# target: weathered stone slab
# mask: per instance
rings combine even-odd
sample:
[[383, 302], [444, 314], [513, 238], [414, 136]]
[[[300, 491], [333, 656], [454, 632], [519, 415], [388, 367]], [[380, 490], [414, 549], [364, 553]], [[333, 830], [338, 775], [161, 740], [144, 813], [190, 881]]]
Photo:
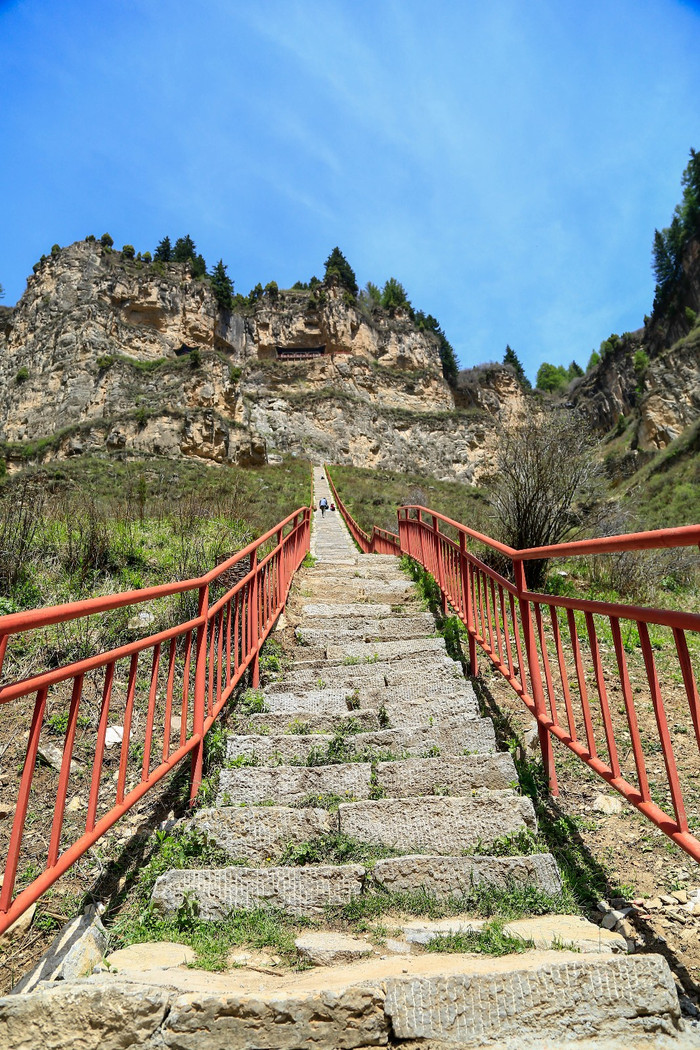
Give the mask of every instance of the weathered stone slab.
[[492, 722], [488, 719], [463, 719], [457, 718], [450, 721], [435, 721], [433, 725], [411, 726], [404, 728], [392, 728], [375, 732], [354, 735], [347, 743], [357, 750], [368, 748], [374, 752], [389, 751], [398, 756], [406, 755], [426, 757], [426, 753], [438, 748], [440, 755], [462, 755], [466, 751], [488, 754], [495, 751], [495, 736]]
[[273, 735], [294, 731], [297, 735], [301, 732], [312, 734], [332, 734], [338, 731], [344, 732], [351, 723], [354, 728], [359, 726], [362, 731], [372, 732], [380, 728], [376, 710], [368, 708], [346, 711], [345, 715], [317, 714], [302, 710], [293, 711], [286, 713], [270, 713], [237, 718], [234, 724], [235, 731], [245, 734], [255, 734], [268, 733]]
[[540, 963], [536, 968], [524, 965], [514, 968], [493, 967], [495, 972], [388, 978], [385, 1006], [395, 1038], [436, 1040], [464, 1047], [491, 1045], [510, 1048], [527, 1046], [530, 1039], [545, 1040], [551, 1047], [567, 1045], [577, 1038], [600, 1038], [606, 1041], [625, 1037], [628, 1046], [634, 1046], [636, 1038], [650, 1032], [672, 1036], [678, 1033], [680, 1011], [671, 972], [661, 956], [606, 957], [602, 955], [573, 961]]
[[465, 681], [465, 686], [470, 687], [458, 691], [455, 695], [441, 697], [437, 699], [411, 697], [409, 689], [404, 692], [400, 687], [388, 688], [380, 698], [391, 725], [413, 725], [432, 724], [457, 718], [472, 719], [479, 717], [478, 703], [469, 684]]
[[369, 955], [373, 953], [372, 945], [362, 939], [334, 932], [305, 932], [295, 939], [295, 947], [302, 958], [316, 965], [330, 965], [351, 962]]
[[302, 711], [310, 714], [343, 716], [348, 714], [349, 706], [346, 698], [349, 691], [346, 685], [344, 689], [324, 689], [314, 688], [320, 676], [307, 675], [307, 682], [303, 683], [293, 692], [287, 691], [290, 687], [289, 675], [284, 682], [268, 686], [264, 692], [266, 705], [271, 713], [285, 714]]
[[307, 577], [304, 581], [304, 590], [312, 596], [322, 596], [326, 602], [341, 601], [346, 603], [358, 597], [363, 597], [385, 602], [415, 595], [415, 585], [407, 579], [393, 580], [386, 580], [348, 576], [339, 574], [331, 576], [330, 572], [318, 577]]
[[507, 789], [518, 783], [517, 773], [510, 752], [490, 755], [476, 755], [452, 757], [448, 759], [438, 758], [411, 758], [403, 761], [379, 762], [376, 768], [376, 779], [388, 797], [405, 797], [431, 795], [455, 796], [468, 795], [475, 789]]
[[241, 735], [229, 736], [227, 743], [227, 760], [231, 761], [243, 756], [255, 759], [259, 765], [273, 767], [283, 765], [306, 765], [311, 753], [325, 750], [334, 737], [330, 735], [301, 735], [283, 734], [281, 735]]
[[435, 625], [430, 614], [424, 614], [382, 619], [372, 618], [346, 617], [328, 618], [323, 621], [323, 626], [301, 626], [297, 628], [297, 636], [305, 645], [340, 644], [353, 641], [400, 640], [428, 637], [435, 632]]
[[464, 896], [468, 893], [472, 885], [483, 884], [503, 889], [513, 886], [531, 885], [553, 895], [561, 892], [561, 880], [558, 868], [552, 854], [546, 853], [523, 856], [491, 857], [487, 856], [456, 856], [410, 855], [378, 861], [373, 871], [374, 879], [393, 892], [404, 892], [423, 888], [432, 895], [440, 898]]
[[163, 1045], [175, 1050], [253, 1050], [260, 1047], [269, 1050], [297, 1050], [314, 1047], [324, 1050], [343, 1050], [386, 1045], [389, 1037], [389, 1022], [383, 1011], [384, 993], [376, 984], [357, 984], [337, 990], [322, 990], [293, 993], [282, 991], [277, 994], [257, 997], [232, 995], [212, 996], [183, 995], [175, 1000], [162, 1029]]
[[[566, 948], [587, 953], [626, 954], [627, 942], [623, 936], [595, 925], [579, 915], [562, 915], [556, 914], [516, 920], [504, 924], [503, 930], [505, 934], [531, 943], [534, 949]], [[481, 931], [489, 920], [460, 916], [454, 916], [444, 919], [429, 921], [420, 919], [409, 921], [403, 929], [403, 937], [407, 943], [425, 946], [441, 936]]]
[[280, 867], [258, 868], [232, 867], [220, 869], [180, 870], [168, 871], [156, 880], [151, 897], [153, 906], [163, 914], [173, 914], [178, 910], [187, 895], [198, 902], [200, 920], [222, 920], [232, 911], [262, 908], [280, 909], [291, 914], [307, 916], [322, 913], [326, 905], [342, 905], [361, 892], [365, 873], [363, 866], [351, 865], [322, 865], [303, 867]]
[[304, 842], [334, 830], [338, 819], [322, 809], [298, 809], [281, 806], [258, 806], [254, 807], [224, 807], [196, 811], [191, 821], [195, 827], [228, 853], [231, 858], [244, 858], [260, 862], [273, 858], [282, 852], [288, 843]]
[[388, 799], [342, 804], [339, 808], [339, 824], [341, 832], [359, 840], [411, 851], [428, 851], [446, 855], [457, 855], [479, 843], [489, 843], [505, 834], [536, 825], [531, 799], [505, 793], [486, 792], [482, 795], [470, 798], [443, 798], [435, 797]]
[[437, 654], [420, 654], [414, 658], [390, 662], [386, 664], [386, 683], [389, 687], [421, 681], [421, 685], [433, 683], [433, 692], [441, 690], [442, 681], [449, 682], [450, 680], [462, 682], [465, 680], [461, 664], [448, 656]]
[[217, 806], [240, 803], [261, 803], [273, 800], [284, 806], [329, 795], [359, 799], [369, 798], [371, 767], [369, 763], [349, 763], [317, 767], [246, 767], [239, 769], [222, 770], [219, 779], [219, 793], [217, 797]]
[[67, 923], [57, 934], [37, 965], [14, 986], [15, 993], [32, 991], [41, 981], [58, 981], [69, 980], [87, 975], [102, 961], [107, 945], [107, 934], [100, 917], [104, 911], [104, 904], [89, 906], [84, 912]]
[[155, 969], [167, 969], [185, 965], [195, 961], [196, 953], [190, 946], [172, 942], [162, 941], [160, 942], [145, 942], [130, 945], [109, 954], [105, 960], [108, 965], [120, 971], [127, 970], [134, 970], [141, 971]]
[[353, 617], [361, 618], [368, 617], [376, 618], [381, 617], [392, 617], [391, 604], [369, 604], [365, 602], [355, 603], [332, 603], [309, 601], [301, 601], [301, 607], [305, 620], [323, 620], [324, 618]]
[[399, 640], [368, 642], [356, 642], [343, 645], [327, 645], [326, 654], [328, 662], [340, 663], [354, 661], [361, 663], [368, 663], [413, 657], [419, 654], [430, 653], [445, 654], [445, 643], [442, 637], [422, 637], [405, 640]]
[[44, 985], [27, 995], [14, 994], [0, 1000], [0, 1046], [5, 1050], [62, 1050], [69, 1047], [81, 1050], [116, 1050], [151, 1046], [151, 1038], [157, 1031], [166, 1014], [171, 994], [167, 989], [142, 985], [138, 989], [138, 994], [134, 994], [134, 985], [112, 978], [108, 985], [60, 981], [54, 984]]

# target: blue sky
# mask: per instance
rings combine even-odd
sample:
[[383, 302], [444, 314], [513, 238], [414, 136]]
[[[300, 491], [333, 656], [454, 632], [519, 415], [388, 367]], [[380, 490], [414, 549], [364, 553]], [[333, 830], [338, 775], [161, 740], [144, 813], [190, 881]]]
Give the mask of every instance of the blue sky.
[[163, 236], [190, 233], [210, 265], [223, 258], [239, 292], [274, 278], [281, 287], [318, 273], [333, 245], [339, 244], [362, 283], [398, 277], [415, 306], [436, 315], [465, 366], [500, 358], [509, 342], [533, 377], [541, 361], [583, 363], [607, 334], [638, 328], [654, 297], [650, 257], [653, 229], [669, 223], [690, 147], [700, 148], [700, 4], [674, 0], [489, 0], [249, 0], [91, 0], [0, 0], [0, 279], [10, 305], [20, 296], [33, 263], [53, 245], [109, 231], [118, 247], [125, 243], [150, 251]]

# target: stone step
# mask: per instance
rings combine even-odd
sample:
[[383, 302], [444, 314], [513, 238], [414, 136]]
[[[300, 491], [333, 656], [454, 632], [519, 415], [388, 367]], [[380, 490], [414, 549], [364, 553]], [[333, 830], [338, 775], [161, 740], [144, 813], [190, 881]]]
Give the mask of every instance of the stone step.
[[302, 582], [302, 594], [308, 596], [317, 596], [327, 602], [341, 602], [356, 601], [361, 597], [379, 602], [395, 602], [416, 597], [415, 585], [409, 580], [405, 579], [385, 581], [383, 580], [332, 574], [328, 573], [317, 577], [307, 577]]
[[265, 704], [270, 713], [289, 714], [301, 712], [310, 715], [326, 715], [341, 717], [348, 714], [351, 709], [351, 705], [346, 698], [352, 691], [347, 685], [344, 689], [314, 689], [315, 681], [308, 681], [309, 689], [298, 688], [295, 692], [287, 691], [290, 687], [289, 675], [283, 683], [275, 683], [266, 687], [263, 692]]
[[435, 797], [384, 799], [341, 804], [339, 808], [339, 826], [342, 833], [359, 840], [411, 852], [428, 851], [445, 855], [458, 855], [480, 844], [487, 845], [504, 835], [527, 829], [536, 830], [536, 821], [531, 799], [506, 792], [485, 792], [470, 798], [448, 798]]
[[480, 884], [504, 890], [514, 887], [532, 886], [552, 895], [559, 894], [563, 888], [556, 860], [550, 853], [523, 856], [457, 856], [426, 854], [410, 854], [378, 861], [373, 870], [373, 879], [390, 892], [412, 892], [424, 890], [430, 895], [441, 899], [466, 896], [474, 885]]
[[512, 789], [518, 782], [517, 774], [511, 753], [504, 753], [461, 756], [445, 758], [411, 758], [399, 761], [377, 763], [375, 773], [376, 781], [388, 798], [441, 795], [451, 796], [470, 795], [473, 790], [495, 790]]
[[347, 732], [349, 726], [353, 732], [357, 730], [368, 732], [379, 730], [380, 726], [378, 715], [375, 709], [366, 708], [350, 711], [341, 715], [312, 713], [301, 709], [293, 711], [262, 714], [236, 718], [231, 725], [232, 731], [245, 735], [268, 734], [276, 735], [292, 733], [297, 735], [308, 734], [334, 734], [339, 731]]
[[301, 626], [296, 629], [297, 638], [303, 645], [318, 646], [325, 644], [339, 644], [356, 641], [394, 640], [427, 637], [435, 633], [435, 623], [429, 613], [402, 617], [393, 615], [382, 619], [377, 619], [338, 617], [325, 619], [322, 626]]
[[337, 830], [337, 816], [323, 809], [305, 808], [292, 808], [284, 806], [235, 806], [196, 810], [186, 826], [195, 828], [227, 853], [231, 860], [244, 859], [258, 863], [278, 858], [289, 843], [301, 843]]
[[390, 604], [380, 603], [373, 604], [364, 602], [334, 603], [311, 601], [306, 601], [302, 599], [299, 604], [302, 614], [306, 619], [315, 621], [328, 619], [332, 620], [345, 617], [363, 618], [368, 617], [376, 618], [381, 617], [389, 617], [393, 616]]
[[[532, 942], [535, 948], [550, 949], [563, 944], [575, 951], [590, 952], [628, 953], [627, 941], [621, 934], [601, 928], [579, 915], [556, 914], [511, 920], [503, 926], [504, 935]], [[489, 919], [476, 919], [469, 915], [456, 915], [449, 918], [432, 921], [421, 919], [409, 921], [403, 929], [403, 936], [407, 943], [422, 946], [428, 945], [437, 938], [448, 935], [481, 932], [488, 923]]]
[[280, 909], [290, 914], [304, 916], [322, 915], [326, 906], [346, 904], [362, 891], [365, 869], [359, 864], [296, 867], [280, 867], [254, 868], [239, 866], [217, 869], [176, 869], [166, 872], [157, 879], [152, 892], [151, 903], [160, 914], [171, 915], [178, 911], [186, 897], [198, 903], [198, 917], [204, 921], [223, 920], [232, 910], [251, 910], [259, 908]]
[[168, 1047], [192, 1050], [224, 1047], [228, 1050], [319, 1048], [333, 1050], [392, 1045], [493, 1050], [552, 1050], [566, 1046], [576, 1050], [687, 1050], [698, 1045], [697, 1037], [683, 1025], [673, 977], [665, 959], [659, 955], [609, 955], [544, 950], [500, 958], [459, 954], [437, 954], [369, 959], [361, 963], [361, 977], [353, 966], [327, 967], [289, 975], [240, 969], [227, 973], [215, 973], [179, 966], [164, 970], [123, 966], [82, 980], [42, 984], [34, 993], [0, 998], [0, 1024], [7, 1047]]
[[406, 654], [393, 660], [380, 660], [376, 662], [346, 665], [319, 665], [291, 671], [285, 677], [284, 681], [272, 683], [264, 689], [266, 693], [296, 691], [300, 688], [340, 690], [357, 687], [380, 689], [387, 685], [398, 685], [418, 683], [424, 688], [429, 684], [434, 685], [436, 690], [455, 681], [464, 682], [464, 676], [460, 664], [438, 651], [422, 653], [415, 657]]
[[327, 645], [326, 650], [326, 661], [330, 664], [371, 664], [427, 654], [445, 655], [446, 651], [444, 637], [420, 637], [406, 640], [377, 641], [369, 642], [355, 642], [342, 645]]
[[302, 803], [310, 807], [328, 795], [351, 799], [367, 799], [370, 795], [371, 764], [367, 763], [344, 763], [334, 765], [315, 767], [282, 766], [278, 767], [245, 767], [238, 769], [222, 769], [219, 775], [219, 787], [216, 803], [217, 807], [242, 803], [257, 804], [273, 802], [286, 805]]
[[406, 697], [406, 691], [398, 687], [388, 688], [373, 698], [375, 703], [381, 702], [390, 725], [401, 724], [405, 726], [429, 724], [458, 716], [465, 718], [479, 718], [478, 702], [470, 684], [466, 681], [464, 690], [456, 690], [454, 695], [441, 696], [437, 699]]
[[227, 760], [231, 762], [241, 758], [254, 759], [257, 765], [271, 767], [291, 765], [304, 766], [312, 759], [312, 765], [331, 764], [334, 758], [327, 750], [331, 744], [336, 744], [336, 754], [347, 760], [348, 755], [366, 753], [368, 760], [390, 753], [400, 758], [412, 755], [425, 756], [437, 749], [441, 755], [463, 755], [465, 751], [487, 754], [495, 751], [495, 734], [490, 719], [468, 720], [457, 718], [447, 722], [404, 728], [400, 727], [345, 736], [342, 740], [329, 734], [297, 735], [230, 735], [227, 741]]

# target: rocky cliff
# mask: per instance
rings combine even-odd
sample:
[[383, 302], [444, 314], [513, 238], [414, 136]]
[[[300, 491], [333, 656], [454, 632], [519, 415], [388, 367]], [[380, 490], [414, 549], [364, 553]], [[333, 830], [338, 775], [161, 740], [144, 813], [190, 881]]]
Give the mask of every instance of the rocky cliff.
[[700, 417], [700, 325], [696, 316], [700, 313], [700, 241], [692, 240], [683, 259], [683, 278], [679, 285], [681, 292], [644, 322], [644, 327], [633, 333], [626, 333], [615, 347], [580, 381], [571, 395], [571, 403], [586, 414], [595, 428], [602, 433], [617, 425], [621, 417], [633, 426], [632, 446], [645, 450], [663, 449]]
[[455, 404], [455, 395], [443, 378], [436, 336], [418, 330], [407, 315], [368, 314], [338, 288], [269, 293], [252, 303], [242, 300], [234, 311], [220, 309], [207, 281], [193, 279], [185, 265], [149, 263], [127, 258], [94, 242], [78, 242], [41, 261], [16, 308], [0, 312], [0, 435], [8, 465], [81, 454], [189, 456], [218, 463], [256, 463], [287, 453], [354, 464], [420, 471], [448, 478], [476, 479], [494, 442], [497, 423], [504, 415], [524, 410], [521, 389], [507, 370], [488, 374], [470, 403]]

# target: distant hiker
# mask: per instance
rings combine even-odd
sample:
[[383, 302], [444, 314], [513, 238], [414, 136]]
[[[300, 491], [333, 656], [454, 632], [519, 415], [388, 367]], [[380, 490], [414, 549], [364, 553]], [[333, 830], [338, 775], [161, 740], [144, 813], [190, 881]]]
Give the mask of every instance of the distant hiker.
[[333, 512], [335, 512], [336, 508], [334, 503], [332, 502], [330, 506], [330, 510]]
[[324, 495], [319, 502], [319, 508], [321, 511], [323, 517], [325, 516], [325, 512], [328, 508], [328, 501]]

